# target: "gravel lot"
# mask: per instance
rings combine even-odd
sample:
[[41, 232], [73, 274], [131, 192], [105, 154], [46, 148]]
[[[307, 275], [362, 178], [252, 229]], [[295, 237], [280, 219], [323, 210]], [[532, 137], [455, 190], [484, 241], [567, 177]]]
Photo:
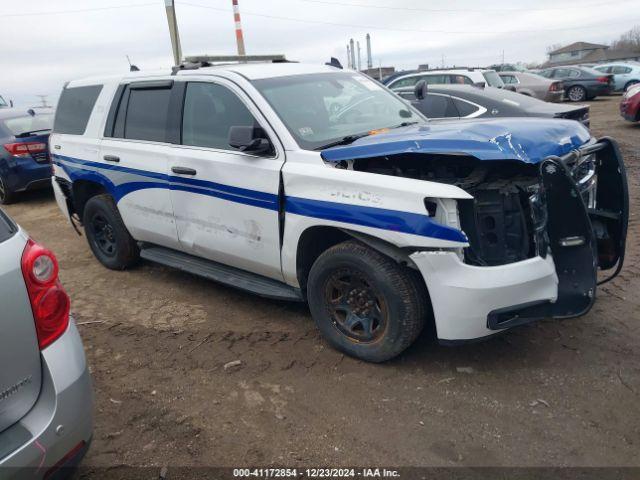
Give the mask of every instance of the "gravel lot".
[[[275, 464], [297, 466], [640, 466], [640, 249], [637, 205], [640, 194], [640, 126], [624, 122], [617, 112], [620, 96], [592, 101], [592, 129], [598, 136], [609, 135], [620, 141], [628, 169], [632, 208], [626, 266], [619, 277], [599, 290], [597, 303], [589, 315], [578, 319], [542, 322], [521, 328], [484, 343], [454, 348], [436, 346], [424, 337], [398, 359], [382, 365], [367, 364], [336, 353], [319, 337], [306, 307], [266, 300], [147, 262], [128, 272], [113, 272], [102, 267], [91, 254], [84, 237], [78, 237], [62, 217], [50, 193], [34, 192], [6, 210], [35, 238], [54, 250], [60, 259], [62, 280], [71, 295], [73, 312], [82, 334], [94, 380], [96, 413], [94, 442], [84, 464], [91, 466], [137, 465], [240, 466]], [[224, 370], [224, 363], [240, 360], [241, 366]]]

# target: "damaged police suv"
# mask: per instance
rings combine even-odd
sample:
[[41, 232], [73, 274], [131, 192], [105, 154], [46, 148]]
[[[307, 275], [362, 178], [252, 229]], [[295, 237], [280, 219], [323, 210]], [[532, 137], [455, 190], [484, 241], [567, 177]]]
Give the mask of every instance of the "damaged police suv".
[[628, 215], [628, 195], [624, 165], [617, 145], [611, 138], [594, 139], [578, 121], [526, 118], [452, 121], [432, 123], [389, 90], [361, 74], [328, 66], [276, 62], [180, 68], [162, 74], [138, 73], [69, 82], [62, 92], [50, 141], [54, 170], [53, 183], [58, 203], [77, 231], [82, 226], [94, 255], [108, 269], [127, 269], [143, 258], [275, 299], [307, 301], [319, 330], [333, 346], [349, 354], [375, 363], [395, 357], [412, 343], [427, 322], [432, 322], [441, 343], [455, 343], [482, 338], [538, 319], [575, 317], [587, 313], [595, 300], [599, 269], [602, 283], [616, 275], [623, 264]]

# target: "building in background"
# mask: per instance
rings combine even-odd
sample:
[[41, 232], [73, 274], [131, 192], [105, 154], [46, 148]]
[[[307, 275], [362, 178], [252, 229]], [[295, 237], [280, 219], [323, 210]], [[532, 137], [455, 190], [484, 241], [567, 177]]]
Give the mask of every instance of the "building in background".
[[627, 51], [611, 49], [608, 45], [590, 43], [586, 42], [576, 42], [566, 46], [552, 51], [548, 53], [549, 59], [543, 66], [548, 67], [560, 65], [599, 63], [615, 61], [627, 61], [631, 60], [640, 61], [640, 51]]

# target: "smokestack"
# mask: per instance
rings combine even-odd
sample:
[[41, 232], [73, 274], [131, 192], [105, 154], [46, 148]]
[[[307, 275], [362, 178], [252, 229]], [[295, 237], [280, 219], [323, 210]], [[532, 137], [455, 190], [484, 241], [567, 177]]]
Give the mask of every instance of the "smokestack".
[[351, 68], [351, 64], [350, 47], [348, 43], [346, 47], [347, 49], [347, 68]]
[[371, 46], [370, 35], [368, 32], [366, 35], [366, 39], [367, 59], [367, 68], [370, 69], [373, 67], [372, 59]]
[[355, 69], [356, 64], [355, 57], [355, 49], [354, 42], [353, 38], [351, 38], [349, 43], [350, 47], [350, 52], [351, 68], [354, 69]]
[[361, 71], [361, 50], [359, 41], [357, 41], [357, 70], [360, 71]]
[[232, 0], [233, 9], [235, 25], [235, 29], [237, 44], [237, 49], [238, 55], [244, 56], [246, 55], [241, 24], [238, 2], [238, 0]]

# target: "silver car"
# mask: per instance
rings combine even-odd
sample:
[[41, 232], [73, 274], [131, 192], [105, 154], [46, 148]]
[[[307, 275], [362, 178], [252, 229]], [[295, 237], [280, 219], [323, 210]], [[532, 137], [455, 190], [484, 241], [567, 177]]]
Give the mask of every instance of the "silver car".
[[514, 71], [507, 71], [498, 73], [507, 87], [519, 93], [533, 97], [549, 102], [559, 102], [563, 100], [564, 86], [562, 81], [549, 79], [534, 73]]
[[69, 299], [58, 278], [58, 265], [53, 253], [35, 242], [0, 209], [0, 372], [0, 479], [27, 478], [31, 479], [50, 478], [77, 464], [87, 451], [92, 437], [93, 417], [93, 401], [90, 376], [86, 362], [82, 343], [74, 322], [69, 313]]

